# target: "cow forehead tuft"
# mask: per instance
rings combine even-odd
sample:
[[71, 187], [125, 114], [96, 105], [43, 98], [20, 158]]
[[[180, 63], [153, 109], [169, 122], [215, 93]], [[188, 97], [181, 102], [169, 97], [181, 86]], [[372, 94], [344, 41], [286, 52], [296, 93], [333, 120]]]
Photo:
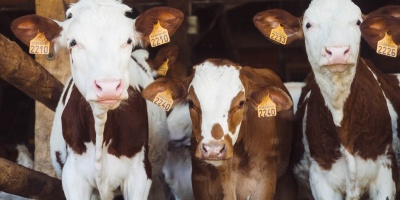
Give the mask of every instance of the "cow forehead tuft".
[[334, 0], [336, 1], [328, 0], [313, 0], [310, 4], [308, 8], [305, 13], [305, 16], [313, 15], [315, 14], [319, 16], [326, 16], [331, 19], [329, 20], [338, 19], [344, 19], [348, 17], [356, 16], [361, 15], [361, 11], [359, 7], [350, 0]]

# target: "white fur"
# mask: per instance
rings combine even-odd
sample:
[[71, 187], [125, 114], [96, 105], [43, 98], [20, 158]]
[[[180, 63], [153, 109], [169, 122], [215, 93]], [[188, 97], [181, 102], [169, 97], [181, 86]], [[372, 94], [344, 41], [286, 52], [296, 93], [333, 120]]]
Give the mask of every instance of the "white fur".
[[293, 104], [294, 115], [297, 111], [297, 108], [299, 99], [301, 94], [302, 88], [305, 84], [304, 82], [287, 82], [283, 84], [285, 85], [285, 86], [288, 90], [292, 98]]
[[[55, 115], [50, 143], [52, 162], [58, 174], [63, 180], [63, 186], [67, 199], [90, 199], [94, 190], [98, 188], [101, 199], [112, 199], [113, 195], [112, 191], [120, 185], [126, 199], [147, 199], [152, 181], [146, 177], [143, 164], [144, 155], [143, 151], [130, 158], [117, 158], [107, 153], [107, 146], [102, 146], [104, 126], [107, 119], [107, 110], [117, 108], [120, 102], [109, 106], [97, 103], [97, 97], [91, 89], [95, 80], [121, 80], [125, 86], [120, 101], [128, 97], [127, 89], [129, 85], [137, 89], [145, 87], [154, 80], [150, 72], [150, 68], [146, 61], [149, 53], [141, 52], [136, 58], [142, 67], [131, 59], [131, 51], [133, 46], [139, 43], [140, 35], [134, 28], [135, 21], [124, 16], [125, 12], [131, 9], [119, 1], [111, 0], [82, 0], [68, 8], [67, 15], [72, 14], [72, 18], [62, 22], [58, 22], [63, 29], [61, 36], [57, 40], [58, 47], [67, 47], [70, 41], [76, 40], [77, 45], [71, 48], [71, 70], [74, 83], [80, 92], [90, 104], [94, 114], [96, 137], [96, 144], [86, 143], [87, 151], [80, 156], [67, 147], [62, 135], [61, 116], [65, 107], [60, 100]], [[149, 121], [149, 159], [152, 164], [153, 182], [159, 181], [156, 177], [161, 177], [167, 146], [168, 132], [165, 111], [150, 102], [146, 101]], [[56, 152], [60, 152], [60, 160], [66, 164], [62, 170], [56, 160]], [[71, 90], [67, 88], [63, 92], [69, 92], [65, 101], [68, 102]], [[127, 44], [128, 39], [133, 39], [132, 44]]]
[[244, 87], [239, 77], [240, 71], [233, 66], [223, 66], [217, 67], [213, 64], [209, 62], [205, 62], [196, 66], [195, 74], [191, 84], [199, 100], [202, 114], [202, 125], [201, 123], [202, 136], [204, 137], [203, 142], [206, 143], [215, 139], [211, 136], [211, 130], [214, 124], [220, 124], [225, 135], [227, 134], [232, 138], [232, 142], [234, 145], [238, 137], [241, 123], [238, 125], [234, 133], [230, 132], [228, 125], [228, 112], [230, 108], [232, 100], [240, 91], [244, 92]]

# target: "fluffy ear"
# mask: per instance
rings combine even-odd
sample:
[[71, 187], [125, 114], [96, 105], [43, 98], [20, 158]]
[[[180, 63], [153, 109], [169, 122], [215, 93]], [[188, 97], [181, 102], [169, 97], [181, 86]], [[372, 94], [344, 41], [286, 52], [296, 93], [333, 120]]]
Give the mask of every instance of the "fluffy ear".
[[60, 26], [53, 20], [36, 15], [28, 15], [15, 19], [11, 24], [11, 29], [13, 32], [25, 45], [29, 46], [32, 39], [35, 38], [39, 31], [44, 33], [47, 39], [47, 40], [51, 42], [51, 47], [53, 47], [56, 38], [60, 36], [60, 32], [62, 31], [62, 27]]
[[187, 95], [187, 92], [183, 82], [179, 80], [170, 78], [161, 78], [156, 80], [145, 88], [142, 92], [142, 96], [146, 99], [153, 102], [155, 98], [158, 93], [163, 92], [168, 88], [171, 92], [172, 98], [174, 102], [172, 106], [173, 107], [185, 99]]
[[155, 7], [146, 11], [142, 14], [136, 19], [135, 26], [136, 30], [142, 34], [142, 39], [149, 43], [149, 37], [148, 37], [151, 33], [153, 29], [154, 24], [159, 20], [160, 24], [163, 28], [167, 29], [170, 36], [174, 34], [179, 27], [182, 21], [184, 16], [182, 12], [177, 9], [168, 7]]
[[247, 98], [254, 108], [257, 109], [257, 106], [260, 104], [264, 97], [268, 96], [269, 94], [270, 98], [276, 105], [277, 112], [290, 109], [292, 107], [293, 103], [289, 95], [281, 89], [277, 87], [273, 86], [262, 86], [256, 85], [258, 86], [253, 86], [251, 87], [251, 91], [248, 96]]
[[391, 35], [394, 42], [395, 43], [397, 44], [398, 48], [398, 52], [400, 52], [400, 18], [397, 18], [390, 15], [377, 15], [373, 17], [368, 17], [364, 20], [360, 26], [360, 31], [361, 29], [362, 36], [370, 46], [374, 49], [376, 49], [378, 41], [382, 39], [385, 35], [385, 33], [387, 33]]
[[168, 69], [171, 70], [174, 68], [174, 64], [178, 56], [178, 48], [176, 45], [168, 44], [167, 44], [158, 51], [154, 59], [155, 60], [150, 61], [150, 65], [153, 70], [158, 70], [159, 68], [166, 60], [167, 59], [169, 60], [168, 65]]
[[265, 37], [269, 39], [271, 32], [271, 30], [275, 28], [280, 24], [283, 26], [285, 32], [288, 37], [286, 43], [289, 44], [295, 40], [304, 38], [303, 32], [301, 26], [301, 19], [296, 17], [292, 15], [286, 11], [278, 9], [270, 9], [272, 10], [267, 10], [259, 13], [254, 16], [253, 21], [255, 25], [258, 29]]

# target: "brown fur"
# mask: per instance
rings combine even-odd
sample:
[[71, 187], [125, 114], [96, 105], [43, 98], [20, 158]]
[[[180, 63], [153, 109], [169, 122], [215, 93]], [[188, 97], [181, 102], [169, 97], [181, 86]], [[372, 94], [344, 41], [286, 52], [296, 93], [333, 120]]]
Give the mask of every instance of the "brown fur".
[[[119, 108], [108, 112], [103, 135], [104, 139], [104, 145], [109, 145], [108, 149], [108, 153], [117, 157], [124, 156], [130, 158], [140, 151], [144, 145], [146, 152], [146, 158], [145, 163], [147, 176], [151, 178], [151, 166], [148, 157], [148, 120], [147, 116], [146, 103], [139, 93], [131, 87], [128, 90], [130, 95], [127, 102], [122, 102]], [[95, 139], [94, 120], [91, 108], [79, 92], [75, 86], [73, 86], [70, 99], [69, 99], [62, 115], [62, 125], [63, 135], [66, 142], [73, 151], [78, 154], [82, 154], [86, 152], [85, 142], [90, 142], [95, 143]]]
[[213, 138], [217, 140], [222, 139], [222, 138], [224, 134], [222, 128], [220, 124], [214, 124], [213, 128], [212, 126], [211, 134], [213, 137]]
[[[387, 95], [394, 90], [388, 83], [393, 84], [397, 82], [393, 77], [384, 75], [381, 73], [376, 73], [380, 82], [385, 82], [381, 88], [367, 67], [367, 65], [360, 59], [356, 68], [356, 74], [351, 87], [351, 92], [344, 105], [344, 116], [340, 127], [336, 127], [333, 122], [332, 115], [328, 108], [325, 106], [325, 102], [312, 74], [307, 79], [307, 84], [303, 91], [299, 103], [299, 110], [296, 117], [299, 119], [303, 119], [305, 105], [308, 105], [307, 116], [307, 122], [319, 122], [317, 123], [307, 123], [306, 134], [309, 145], [311, 156], [317, 161], [320, 166], [326, 170], [331, 169], [333, 163], [341, 157], [340, 148], [341, 143], [350, 153], [358, 155], [365, 159], [375, 159], [380, 155], [384, 154], [387, 146], [391, 146], [392, 138], [391, 121], [386, 102], [381, 89], [383, 89]], [[302, 133], [302, 121], [298, 119], [298, 122], [295, 146], [295, 151], [299, 150], [294, 159], [297, 164], [305, 148], [301, 145]], [[393, 149], [389, 148], [389, 154], [392, 158], [392, 162], [393, 178], [397, 176], [397, 165], [394, 159]], [[311, 96], [303, 103], [304, 97], [311, 90]], [[389, 99], [395, 99], [399, 100], [398, 94], [395, 95], [391, 94]], [[369, 66], [374, 72], [378, 72], [373, 66]]]

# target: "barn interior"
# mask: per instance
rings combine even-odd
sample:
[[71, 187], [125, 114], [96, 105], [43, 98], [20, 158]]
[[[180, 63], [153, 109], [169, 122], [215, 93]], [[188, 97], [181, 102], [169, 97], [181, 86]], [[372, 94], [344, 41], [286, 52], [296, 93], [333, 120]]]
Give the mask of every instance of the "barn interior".
[[[310, 70], [303, 41], [299, 41], [285, 46], [274, 44], [266, 39], [253, 25], [252, 19], [255, 14], [267, 9], [278, 8], [288, 11], [296, 16], [301, 16], [309, 4], [310, 0], [171, 0], [125, 0], [124, 3], [142, 12], [148, 8], [156, 6], [168, 6], [180, 9], [187, 17], [176, 35], [172, 37], [172, 42], [179, 47], [179, 56], [176, 73], [176, 77], [182, 78], [190, 72], [191, 66], [211, 57], [227, 58], [244, 66], [250, 66], [258, 68], [269, 68], [276, 72], [284, 82], [303, 81]], [[34, 135], [38, 130], [35, 126], [35, 101], [4, 80], [0, 78], [0, 142], [4, 145], [11, 142], [23, 143], [28, 145], [33, 154], [35, 144]], [[35, 13], [39, 0], [0, 0], [0, 33], [11, 40], [16, 42], [27, 52], [28, 48], [19, 41], [10, 30], [10, 23], [15, 19], [21, 16]], [[361, 47], [361, 56], [372, 60], [379, 69], [386, 73], [400, 73], [400, 58], [392, 58], [379, 55], [362, 40]], [[354, 0], [364, 13], [368, 13], [382, 6], [400, 4], [400, 0], [370, 1]], [[72, 1], [65, 0], [65, 5]]]

